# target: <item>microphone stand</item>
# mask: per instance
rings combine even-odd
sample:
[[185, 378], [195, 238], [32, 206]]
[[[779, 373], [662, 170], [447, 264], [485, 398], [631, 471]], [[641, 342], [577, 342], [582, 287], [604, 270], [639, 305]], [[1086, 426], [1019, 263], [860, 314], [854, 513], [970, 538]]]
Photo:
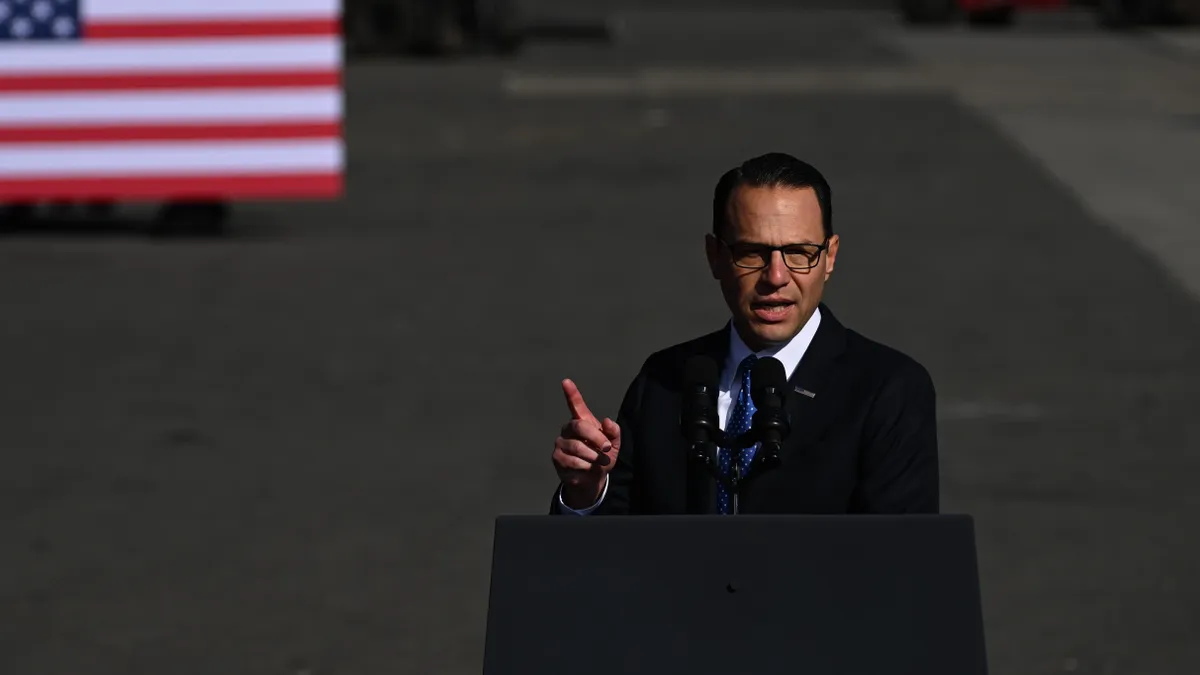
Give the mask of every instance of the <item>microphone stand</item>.
[[[766, 471], [779, 466], [779, 444], [765, 441], [752, 460], [748, 472], [743, 476], [741, 472], [741, 458], [744, 450], [762, 442], [760, 430], [752, 430], [739, 436], [731, 436], [720, 430], [714, 430], [716, 439], [693, 444], [691, 448], [692, 459], [708, 469], [714, 480], [723, 483], [732, 496], [733, 515], [740, 513], [740, 496], [750, 482]], [[733, 452], [732, 465], [732, 476], [721, 475], [716, 459], [719, 448], [724, 448]]]

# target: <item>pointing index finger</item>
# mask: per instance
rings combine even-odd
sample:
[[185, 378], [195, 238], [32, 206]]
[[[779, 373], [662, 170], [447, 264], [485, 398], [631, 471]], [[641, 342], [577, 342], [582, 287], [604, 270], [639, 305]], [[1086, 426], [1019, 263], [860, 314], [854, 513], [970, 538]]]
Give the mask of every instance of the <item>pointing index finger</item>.
[[599, 426], [598, 422], [587, 406], [578, 388], [573, 381], [569, 379], [564, 379], [562, 385], [565, 398], [573, 419], [591, 421]]

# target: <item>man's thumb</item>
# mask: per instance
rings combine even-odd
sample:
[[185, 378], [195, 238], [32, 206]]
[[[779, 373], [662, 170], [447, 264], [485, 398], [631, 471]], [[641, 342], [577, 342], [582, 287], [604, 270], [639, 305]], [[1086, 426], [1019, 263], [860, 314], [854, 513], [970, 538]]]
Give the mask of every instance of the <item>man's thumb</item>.
[[611, 442], [614, 448], [619, 450], [620, 446], [620, 428], [614, 421], [609, 418], [605, 418], [601, 424], [601, 429]]

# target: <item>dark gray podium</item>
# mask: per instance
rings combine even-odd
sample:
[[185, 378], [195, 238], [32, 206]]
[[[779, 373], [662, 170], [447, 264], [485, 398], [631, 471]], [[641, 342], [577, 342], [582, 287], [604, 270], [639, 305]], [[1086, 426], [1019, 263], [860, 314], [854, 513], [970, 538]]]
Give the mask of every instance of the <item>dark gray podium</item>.
[[484, 662], [484, 675], [987, 675], [973, 523], [969, 516], [797, 516], [741, 515], [737, 516], [623, 516], [603, 517], [501, 516], [496, 522]]

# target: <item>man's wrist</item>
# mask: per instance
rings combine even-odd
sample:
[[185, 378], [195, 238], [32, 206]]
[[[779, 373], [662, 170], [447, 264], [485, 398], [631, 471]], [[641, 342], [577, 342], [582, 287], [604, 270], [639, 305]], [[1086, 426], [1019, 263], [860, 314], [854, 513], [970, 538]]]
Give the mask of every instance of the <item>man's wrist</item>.
[[564, 505], [574, 510], [581, 510], [593, 506], [600, 498], [607, 483], [607, 476], [597, 485], [573, 485], [563, 484], [561, 496]]

